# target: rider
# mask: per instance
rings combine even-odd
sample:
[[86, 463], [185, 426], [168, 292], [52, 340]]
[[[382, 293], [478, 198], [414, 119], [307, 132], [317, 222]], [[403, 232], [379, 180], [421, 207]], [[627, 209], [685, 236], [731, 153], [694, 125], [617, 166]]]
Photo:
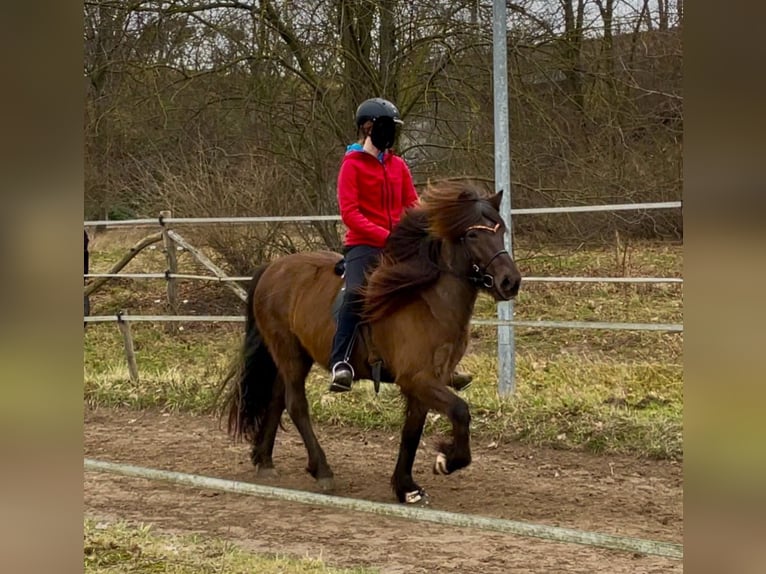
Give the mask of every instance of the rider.
[[[403, 159], [391, 151], [395, 141], [397, 126], [403, 123], [397, 108], [391, 101], [377, 97], [362, 102], [356, 110], [356, 121], [358, 141], [348, 146], [339, 171], [337, 190], [341, 218], [347, 229], [344, 245], [346, 290], [339, 314], [330, 361], [332, 376], [330, 391], [343, 392], [351, 390], [354, 373], [350, 360], [357, 327], [359, 323], [362, 303], [359, 291], [365, 280], [365, 274], [378, 259], [389, 235], [407, 208], [414, 206], [419, 201], [408, 166]], [[459, 390], [466, 387], [472, 380], [468, 375], [454, 374], [450, 385]]]
[[363, 284], [366, 272], [377, 260], [393, 227], [400, 219], [405, 209], [416, 204], [418, 200], [409, 168], [402, 158], [390, 151], [396, 138], [396, 126], [402, 124], [398, 110], [393, 103], [382, 98], [372, 98], [361, 103], [356, 112], [356, 121], [358, 141], [348, 146], [340, 168], [337, 189], [341, 217], [347, 229], [344, 244], [346, 289], [338, 320], [330, 362], [332, 373], [331, 391], [342, 392], [350, 390], [354, 374], [349, 360], [361, 309], [359, 290]]

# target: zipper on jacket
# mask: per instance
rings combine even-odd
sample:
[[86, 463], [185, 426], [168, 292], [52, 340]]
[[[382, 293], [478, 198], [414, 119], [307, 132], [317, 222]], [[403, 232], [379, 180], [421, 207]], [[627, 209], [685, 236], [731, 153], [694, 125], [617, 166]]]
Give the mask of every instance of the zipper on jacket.
[[391, 200], [389, 192], [388, 194], [387, 176], [387, 172], [385, 164], [385, 154], [381, 163], [383, 170], [383, 185], [385, 201], [385, 205], [386, 211], [388, 218], [388, 227], [389, 231], [392, 231], [391, 204]]
[[[384, 178], [381, 190], [380, 205], [381, 213], [386, 210], [385, 209], [385, 168], [383, 168], [384, 170]], [[382, 166], [382, 162], [379, 157], [376, 157], [375, 159], [377, 163], [381, 164]]]

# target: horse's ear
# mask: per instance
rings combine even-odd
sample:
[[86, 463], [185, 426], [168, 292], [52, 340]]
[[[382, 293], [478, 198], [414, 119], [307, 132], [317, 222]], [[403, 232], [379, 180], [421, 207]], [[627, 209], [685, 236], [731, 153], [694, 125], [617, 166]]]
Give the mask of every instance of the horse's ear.
[[503, 194], [503, 190], [500, 190], [499, 192], [492, 196], [488, 198], [489, 203], [496, 209], [496, 211], [500, 212], [500, 208]]

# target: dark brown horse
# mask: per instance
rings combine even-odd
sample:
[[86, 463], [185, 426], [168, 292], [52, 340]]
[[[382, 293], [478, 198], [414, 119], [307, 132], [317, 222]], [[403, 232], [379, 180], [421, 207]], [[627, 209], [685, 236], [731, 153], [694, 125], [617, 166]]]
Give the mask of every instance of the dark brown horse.
[[[428, 411], [432, 409], [451, 420], [453, 441], [440, 444], [434, 467], [435, 473], [449, 474], [471, 463], [468, 405], [447, 386], [452, 373], [466, 350], [471, 315], [480, 288], [490, 292], [496, 300], [511, 300], [518, 292], [522, 276], [504, 246], [505, 225], [499, 213], [502, 192], [486, 199], [472, 186], [462, 183], [428, 188], [420, 206], [409, 211], [390, 236], [379, 264], [370, 274], [364, 295], [367, 336], [357, 344], [352, 361], [357, 379], [371, 379], [370, 356], [380, 357], [406, 400], [406, 412], [398, 459], [391, 482], [399, 502], [415, 503], [424, 499], [426, 493], [412, 478], [412, 467]], [[307, 470], [325, 491], [333, 488], [333, 473], [312, 428], [305, 391], [305, 379], [314, 362], [327, 367], [334, 330], [331, 308], [343, 281], [333, 270], [342, 256], [328, 251], [291, 254], [257, 269], [248, 292], [246, 334], [240, 362], [223, 383], [226, 396], [224, 411], [231, 435], [252, 441], [252, 460], [260, 476], [274, 473], [272, 455], [278, 424], [286, 407], [308, 450]]]

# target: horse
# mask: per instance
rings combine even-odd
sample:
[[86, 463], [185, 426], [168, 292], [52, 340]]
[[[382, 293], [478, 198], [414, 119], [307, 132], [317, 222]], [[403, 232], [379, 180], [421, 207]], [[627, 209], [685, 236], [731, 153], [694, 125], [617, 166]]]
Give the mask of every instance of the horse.
[[[468, 404], [447, 386], [451, 375], [467, 349], [470, 318], [480, 289], [489, 293], [498, 301], [513, 299], [519, 291], [522, 276], [503, 243], [506, 226], [499, 212], [503, 192], [488, 196], [467, 182], [448, 182], [441, 185], [429, 184], [418, 204], [406, 212], [390, 234], [377, 265], [368, 274], [366, 286], [362, 289], [364, 336], [358, 340], [351, 358], [356, 380], [372, 378], [371, 358], [378, 357], [405, 399], [406, 411], [396, 465], [390, 483], [400, 503], [428, 503], [427, 493], [412, 477], [413, 464], [429, 409], [447, 417], [452, 425], [452, 442], [440, 442], [432, 472], [447, 475], [471, 464], [469, 428], [470, 416]], [[302, 438], [308, 454], [307, 469], [323, 492], [334, 489], [334, 475], [312, 427], [304, 383], [314, 362], [327, 369], [335, 327], [331, 309], [344, 281], [335, 270], [343, 256], [330, 250], [288, 254], [257, 268], [247, 291], [245, 336], [240, 355], [219, 388], [221, 414], [233, 439], [252, 442], [251, 460], [259, 477], [276, 475], [272, 456], [276, 435], [285, 408]]]

